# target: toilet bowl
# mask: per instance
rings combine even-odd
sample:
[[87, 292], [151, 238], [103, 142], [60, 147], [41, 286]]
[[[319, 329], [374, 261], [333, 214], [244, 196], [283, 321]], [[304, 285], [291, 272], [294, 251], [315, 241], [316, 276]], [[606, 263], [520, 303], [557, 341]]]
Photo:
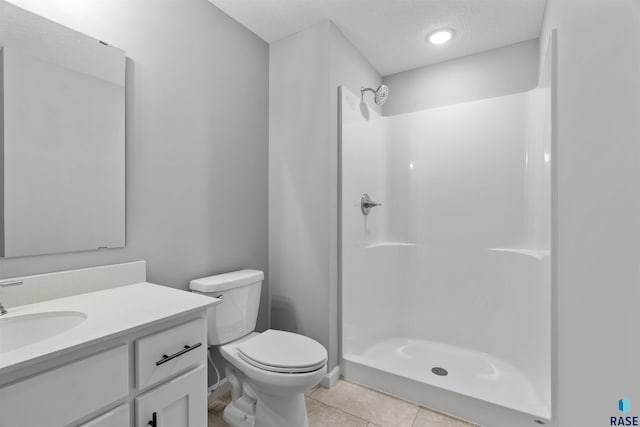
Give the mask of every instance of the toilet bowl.
[[[325, 349], [317, 342], [301, 335], [269, 329], [261, 334], [255, 333], [222, 346], [219, 350], [223, 356], [241, 375], [242, 381], [257, 396], [255, 414], [255, 427], [304, 427], [308, 425], [304, 397], [304, 393], [319, 383], [326, 373], [327, 354]], [[235, 410], [232, 405], [225, 413], [225, 419], [231, 426], [247, 424], [233, 424], [237, 419]], [[231, 374], [237, 376], [232, 369]]]
[[318, 384], [326, 373], [327, 355], [326, 349], [314, 340], [299, 334], [271, 329], [261, 333], [254, 332], [258, 309], [263, 272], [254, 270], [240, 271], [193, 280], [190, 286], [193, 291], [223, 299], [221, 303], [208, 311], [208, 336], [210, 345], [219, 346], [220, 352], [228, 363], [225, 373], [232, 390], [232, 400], [224, 410], [224, 420], [233, 427], [308, 427], [304, 393]]

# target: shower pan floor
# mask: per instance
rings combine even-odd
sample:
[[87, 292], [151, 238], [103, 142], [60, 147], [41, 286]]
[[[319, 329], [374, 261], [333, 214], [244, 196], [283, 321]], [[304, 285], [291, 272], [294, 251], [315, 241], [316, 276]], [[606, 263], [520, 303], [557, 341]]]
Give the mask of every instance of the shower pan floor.
[[[404, 338], [393, 338], [375, 342], [370, 345], [362, 347], [361, 351], [349, 353], [344, 356], [349, 361], [367, 366], [455, 392], [471, 397], [547, 419], [550, 415], [549, 407], [524, 373], [504, 360], [486, 353], [427, 340]], [[434, 367], [448, 371], [445, 376], [438, 375], [431, 371]], [[445, 373], [436, 368], [439, 373]]]

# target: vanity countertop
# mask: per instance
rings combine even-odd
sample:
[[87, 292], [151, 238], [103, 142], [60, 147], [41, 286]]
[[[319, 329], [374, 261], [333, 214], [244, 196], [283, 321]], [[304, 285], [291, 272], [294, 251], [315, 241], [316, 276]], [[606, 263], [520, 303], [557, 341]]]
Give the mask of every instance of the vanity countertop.
[[160, 321], [172, 319], [217, 304], [221, 300], [202, 295], [145, 282], [26, 305], [9, 308], [9, 313], [0, 318], [3, 321], [19, 316], [52, 312], [80, 312], [86, 314], [86, 320], [69, 330], [35, 343], [4, 352], [0, 352], [0, 375], [51, 358], [70, 352], [77, 348], [115, 338]]

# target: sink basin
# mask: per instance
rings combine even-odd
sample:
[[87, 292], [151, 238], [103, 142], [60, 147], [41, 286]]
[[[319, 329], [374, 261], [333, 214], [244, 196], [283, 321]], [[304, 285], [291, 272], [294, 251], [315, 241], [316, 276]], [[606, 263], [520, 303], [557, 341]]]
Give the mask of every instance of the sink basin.
[[30, 314], [15, 316], [4, 318], [0, 317], [0, 353], [12, 351], [56, 336], [65, 332], [79, 325], [87, 319], [86, 313], [71, 311], [56, 311]]

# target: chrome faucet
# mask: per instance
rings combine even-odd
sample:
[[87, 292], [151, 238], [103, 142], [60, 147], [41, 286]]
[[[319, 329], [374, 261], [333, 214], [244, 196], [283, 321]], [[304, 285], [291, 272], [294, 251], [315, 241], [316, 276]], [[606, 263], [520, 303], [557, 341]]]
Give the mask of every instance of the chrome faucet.
[[369, 215], [371, 208], [379, 206], [383, 204], [372, 201], [370, 197], [367, 193], [364, 193], [361, 197], [361, 211], [364, 216], [365, 216]]
[[[21, 281], [17, 281], [19, 282], [14, 282], [0, 283], [0, 288], [4, 288], [22, 285], [24, 283]], [[1, 302], [0, 303], [0, 316], [5, 315], [8, 313], [8, 312]]]

